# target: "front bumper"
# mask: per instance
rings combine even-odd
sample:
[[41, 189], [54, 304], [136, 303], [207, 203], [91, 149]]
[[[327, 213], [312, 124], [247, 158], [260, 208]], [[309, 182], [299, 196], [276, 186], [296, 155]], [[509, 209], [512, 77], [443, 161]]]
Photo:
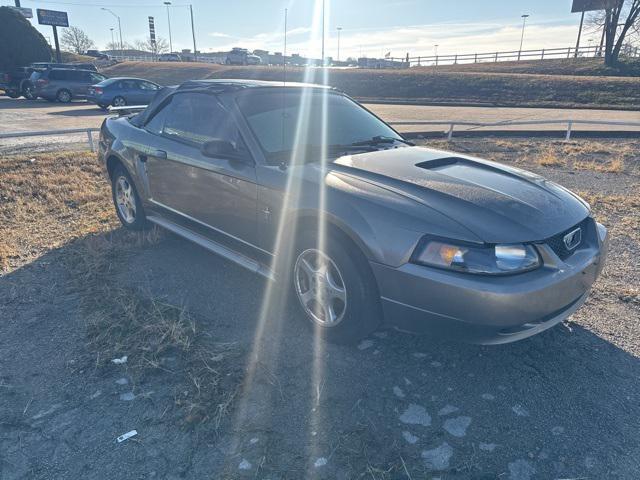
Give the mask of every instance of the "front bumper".
[[591, 288], [603, 268], [608, 248], [608, 234], [605, 227], [590, 219], [587, 225], [587, 235], [585, 241], [570, 257], [563, 261], [546, 244], [537, 245], [543, 260], [543, 266], [533, 271], [511, 276], [484, 276], [445, 271], [413, 264], [406, 264], [396, 268], [372, 262], [371, 266], [379, 286], [386, 323], [404, 331], [421, 332], [481, 344], [497, 344], [513, 342], [536, 334], [557, 324], [573, 313], [584, 303]]

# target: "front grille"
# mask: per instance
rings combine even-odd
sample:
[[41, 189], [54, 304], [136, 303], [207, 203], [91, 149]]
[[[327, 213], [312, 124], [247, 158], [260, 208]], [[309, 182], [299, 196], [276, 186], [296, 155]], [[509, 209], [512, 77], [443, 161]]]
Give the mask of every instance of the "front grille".
[[[587, 233], [587, 229], [589, 218], [588, 218], [570, 228], [546, 240], [545, 242], [561, 260], [564, 260], [571, 256], [585, 241]], [[581, 230], [581, 241], [577, 246], [570, 250], [565, 246], [564, 239], [565, 235], [579, 227]]]

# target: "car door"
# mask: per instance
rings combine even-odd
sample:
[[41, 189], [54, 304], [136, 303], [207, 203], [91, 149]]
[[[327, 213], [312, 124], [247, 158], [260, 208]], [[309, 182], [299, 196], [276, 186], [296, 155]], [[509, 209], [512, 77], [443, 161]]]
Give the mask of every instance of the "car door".
[[139, 104], [145, 105], [149, 104], [157, 92], [160, 88], [159, 86], [151, 82], [140, 80], [142, 81], [138, 81], [139, 87]]
[[[186, 222], [195, 222], [212, 228], [218, 232], [254, 245], [256, 241], [256, 216], [257, 192], [255, 167], [234, 120], [214, 96], [206, 93], [178, 93], [173, 96], [169, 104], [145, 126], [148, 133], [147, 145], [154, 145], [146, 155], [146, 169], [151, 203], [161, 208], [178, 215]], [[238, 151], [247, 153], [244, 160], [208, 157], [201, 152], [202, 144], [213, 139], [224, 139], [234, 144]]]

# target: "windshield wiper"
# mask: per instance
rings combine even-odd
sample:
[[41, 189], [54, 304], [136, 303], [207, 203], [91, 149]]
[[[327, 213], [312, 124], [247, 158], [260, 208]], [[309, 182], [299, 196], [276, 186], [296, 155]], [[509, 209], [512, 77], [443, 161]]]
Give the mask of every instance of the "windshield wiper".
[[401, 138], [384, 136], [375, 136], [366, 140], [351, 143], [352, 146], [361, 146], [368, 145], [373, 146], [381, 144], [390, 144], [398, 142], [411, 146], [415, 146], [415, 144]]

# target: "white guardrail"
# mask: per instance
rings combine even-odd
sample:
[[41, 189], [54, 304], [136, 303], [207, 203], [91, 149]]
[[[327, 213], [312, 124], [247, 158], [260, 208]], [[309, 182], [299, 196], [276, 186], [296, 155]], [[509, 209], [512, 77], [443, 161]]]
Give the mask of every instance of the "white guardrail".
[[[570, 141], [574, 125], [604, 125], [615, 126], [640, 127], [640, 122], [612, 121], [582, 120], [566, 119], [568, 120], [542, 120], [512, 121], [492, 122], [488, 123], [463, 121], [440, 120], [436, 121], [421, 121], [417, 120], [395, 121], [387, 122], [391, 125], [396, 126], [439, 125], [449, 125], [446, 135], [449, 141], [453, 138], [454, 130], [456, 126], [466, 126], [482, 128], [493, 127], [503, 127], [533, 125], [550, 125], [554, 124], [567, 126], [565, 139]], [[71, 134], [86, 133], [89, 147], [92, 152], [96, 151], [93, 136], [93, 132], [98, 132], [100, 128], [79, 128], [76, 129], [13, 132], [0, 133], [0, 139]], [[636, 133], [640, 136], [640, 131], [629, 130], [629, 133]]]

